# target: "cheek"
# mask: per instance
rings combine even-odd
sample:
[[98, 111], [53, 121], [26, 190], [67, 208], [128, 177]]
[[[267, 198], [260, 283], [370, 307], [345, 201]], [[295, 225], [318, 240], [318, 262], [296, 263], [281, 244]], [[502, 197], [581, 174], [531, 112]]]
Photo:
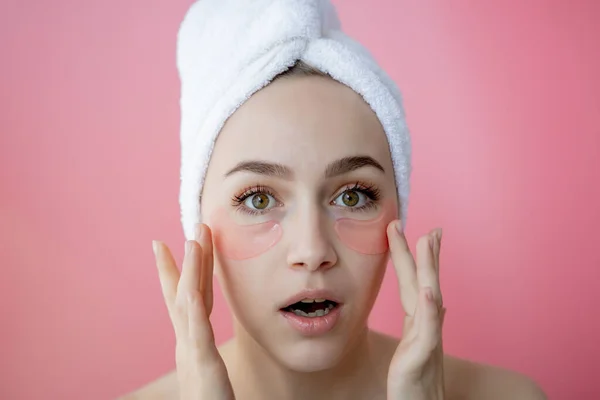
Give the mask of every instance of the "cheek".
[[215, 246], [218, 252], [228, 259], [237, 260], [245, 260], [256, 257], [264, 253], [278, 243], [282, 236], [282, 228], [278, 221], [271, 221], [250, 225], [239, 225], [232, 221], [227, 212], [217, 212], [211, 218], [211, 226]]
[[388, 243], [386, 230], [389, 223], [396, 218], [397, 214], [395, 205], [386, 205], [381, 215], [375, 219], [369, 220], [359, 220], [351, 218], [344, 218], [338, 219], [335, 223], [335, 230], [340, 240], [349, 248], [359, 253], [367, 255], [375, 255], [387, 253], [389, 247]]
[[363, 322], [367, 321], [381, 288], [381, 285], [385, 276], [388, 258], [388, 254], [376, 255], [362, 255], [348, 249], [346, 254], [347, 258], [346, 268], [347, 272], [342, 279], [347, 279], [344, 283], [348, 293], [352, 293], [352, 298], [350, 310], [354, 316], [354, 323], [362, 324]]
[[369, 287], [377, 286], [385, 274], [389, 258], [387, 253], [375, 255], [357, 255], [354, 253], [352, 258], [358, 262], [353, 267], [354, 270], [352, 274], [357, 284], [362, 287]]
[[[219, 255], [217, 257], [220, 271], [219, 282], [224, 295], [229, 305], [237, 316], [256, 314], [255, 310], [265, 310], [263, 302], [267, 300], [260, 297], [264, 292], [265, 280], [268, 278], [262, 262], [253, 260], [237, 261], [225, 259]], [[255, 299], [249, 302], [248, 299]]]

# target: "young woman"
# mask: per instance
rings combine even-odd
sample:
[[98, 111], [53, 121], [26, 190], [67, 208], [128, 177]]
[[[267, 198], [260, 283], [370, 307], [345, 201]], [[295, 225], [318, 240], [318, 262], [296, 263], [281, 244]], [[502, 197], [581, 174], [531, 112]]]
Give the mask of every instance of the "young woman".
[[[241, 1], [213, 2], [202, 1], [193, 6], [180, 31], [180, 70], [182, 77], [182, 218], [187, 237], [186, 252], [180, 273], [167, 246], [158, 240], [153, 243], [163, 293], [176, 335], [176, 370], [124, 398], [133, 399], [417, 399], [545, 399], [543, 393], [532, 381], [516, 373], [453, 358], [443, 353], [442, 330], [445, 313], [438, 278], [442, 231], [436, 228], [419, 239], [414, 258], [404, 236], [409, 151], [398, 100], [378, 103], [371, 86], [383, 90], [390, 81], [378, 80], [362, 85], [376, 66], [365, 58], [359, 61], [344, 50], [367, 57], [339, 35], [331, 6], [325, 1]], [[390, 258], [397, 273], [405, 315], [401, 340], [371, 331], [366, 324]], [[210, 56], [184, 58], [181, 52], [186, 45], [221, 36], [198, 26], [225, 26], [223, 35], [249, 41], [235, 46], [236, 50], [254, 47], [246, 58], [233, 51], [224, 50], [228, 44], [210, 42], [216, 52], [231, 61], [192, 79], [194, 59], [199, 65], [213, 62]], [[218, 278], [234, 317], [235, 337], [217, 349], [209, 319], [211, 313], [213, 269]], [[292, 32], [286, 41], [277, 37], [278, 29], [268, 29], [272, 19], [282, 26], [297, 26], [308, 38], [297, 48], [304, 57], [289, 51], [302, 36]], [[286, 58], [286, 68], [274, 69], [236, 96], [230, 92], [279, 62], [272, 54]], [[324, 38], [346, 44], [334, 57], [310, 43]], [[263, 34], [278, 48], [269, 56], [269, 46], [255, 46]], [[310, 33], [312, 17], [321, 22], [314, 37]], [[363, 68], [364, 74], [344, 74], [343, 69]], [[244, 77], [232, 84], [225, 78], [237, 75]], [[261, 68], [247, 67], [261, 57]], [[230, 69], [229, 76], [218, 68]], [[221, 99], [232, 98], [229, 106]]]

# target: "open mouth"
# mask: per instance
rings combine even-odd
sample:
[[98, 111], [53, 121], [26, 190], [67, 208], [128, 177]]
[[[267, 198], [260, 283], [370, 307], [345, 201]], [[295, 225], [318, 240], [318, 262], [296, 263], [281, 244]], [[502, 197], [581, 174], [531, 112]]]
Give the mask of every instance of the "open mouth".
[[322, 317], [329, 314], [334, 309], [338, 306], [338, 303], [327, 299], [309, 299], [307, 298], [281, 309], [283, 312], [290, 312], [298, 316], [310, 318]]

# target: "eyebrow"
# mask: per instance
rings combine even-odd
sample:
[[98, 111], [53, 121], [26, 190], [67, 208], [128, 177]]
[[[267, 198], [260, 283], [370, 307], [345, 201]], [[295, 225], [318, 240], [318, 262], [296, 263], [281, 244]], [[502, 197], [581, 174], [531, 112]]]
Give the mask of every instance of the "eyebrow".
[[276, 177], [287, 179], [293, 178], [293, 173], [290, 168], [281, 164], [267, 162], [261, 161], [243, 161], [238, 164], [224, 175], [227, 177], [237, 172], [245, 171], [257, 174]]
[[373, 167], [385, 173], [384, 168], [376, 160], [369, 156], [353, 156], [349, 157], [345, 157], [341, 159], [335, 161], [328, 165], [326, 169], [325, 176], [327, 178], [331, 178], [337, 176], [368, 166]]
[[[281, 164], [255, 160], [245, 161], [239, 163], [225, 174], [225, 177], [228, 177], [235, 173], [244, 171], [262, 175], [287, 179], [291, 179], [294, 175], [292, 170], [288, 167]], [[325, 178], [331, 178], [368, 166], [373, 167], [384, 173], [386, 172], [379, 162], [369, 156], [350, 156], [335, 161], [329, 164], [325, 171]]]

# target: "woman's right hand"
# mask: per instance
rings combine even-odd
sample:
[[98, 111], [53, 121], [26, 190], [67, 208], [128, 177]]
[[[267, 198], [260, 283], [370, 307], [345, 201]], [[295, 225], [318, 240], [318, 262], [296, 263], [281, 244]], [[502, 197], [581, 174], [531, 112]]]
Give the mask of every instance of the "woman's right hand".
[[213, 256], [212, 237], [209, 227], [203, 224], [197, 224], [195, 234], [196, 240], [186, 241], [185, 252], [181, 275], [168, 247], [160, 241], [154, 241], [153, 246], [163, 295], [176, 336], [176, 364], [179, 387], [179, 399], [184, 400], [234, 400], [234, 395], [225, 365], [216, 347], [212, 328], [209, 318], [213, 304], [212, 282], [213, 278]]

